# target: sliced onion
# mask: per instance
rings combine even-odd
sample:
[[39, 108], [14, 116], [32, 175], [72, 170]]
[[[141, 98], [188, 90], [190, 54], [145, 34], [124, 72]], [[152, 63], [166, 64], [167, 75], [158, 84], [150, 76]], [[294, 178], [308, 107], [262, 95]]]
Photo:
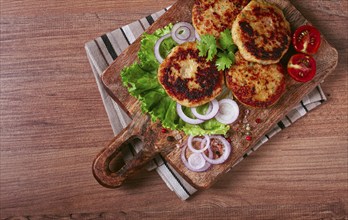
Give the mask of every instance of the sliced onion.
[[[186, 158], [186, 156], [187, 144], [185, 144], [182, 149], [181, 154], [181, 159], [185, 166], [190, 170], [194, 172], [203, 172], [210, 168], [211, 164], [205, 160], [205, 158], [203, 157], [205, 162], [204, 166], [201, 168], [197, 169], [191, 166], [188, 162]], [[208, 150], [209, 154], [208, 156], [209, 158], [213, 158], [213, 153], [209, 148]], [[202, 155], [204, 155], [206, 156], [203, 152]]]
[[182, 120], [190, 124], [200, 124], [204, 122], [204, 120], [198, 119], [189, 118], [187, 115], [186, 116], [182, 109], [182, 107], [178, 102], [176, 108], [176, 109], [179, 116]]
[[196, 169], [200, 169], [204, 167], [206, 163], [206, 161], [201, 153], [193, 153], [189, 156], [188, 160], [188, 164], [193, 168]]
[[201, 41], [201, 40], [200, 36], [197, 31], [195, 31], [195, 37], [197, 41]]
[[[205, 160], [212, 164], [220, 164], [226, 161], [228, 158], [231, 152], [231, 146], [229, 142], [224, 138], [221, 136], [213, 136], [209, 137], [212, 139], [216, 139], [220, 141], [223, 145], [224, 146], [223, 153], [219, 158], [215, 159], [208, 157], [204, 154], [202, 154]], [[211, 149], [210, 147], [209, 149]]]
[[234, 100], [228, 99], [223, 99], [219, 101], [219, 110], [215, 117], [218, 121], [224, 124], [230, 124], [234, 122], [238, 118], [239, 114], [239, 109], [238, 105]]
[[[191, 151], [195, 153], [201, 153], [208, 149], [210, 145], [210, 139], [208, 135], [204, 135], [204, 139], [200, 138], [192, 138], [195, 137], [191, 135], [188, 137], [187, 144], [188, 146]], [[201, 142], [201, 149], [195, 149], [192, 144], [193, 141], [197, 141]], [[205, 147], [204, 145], [205, 143]]]
[[154, 48], [154, 53], [156, 58], [159, 63], [162, 63], [163, 61], [163, 59], [161, 55], [160, 54], [160, 46], [164, 39], [165, 40], [167, 38], [171, 37], [171, 34], [167, 34], [163, 36], [156, 41]]
[[184, 26], [181, 26], [177, 28], [175, 32], [175, 35], [178, 39], [186, 42], [189, 38], [191, 34], [190, 29], [188, 27]]
[[[210, 113], [212, 109], [212, 105], [210, 101], [209, 103], [207, 111], [206, 109], [206, 114]], [[192, 113], [192, 108], [191, 111]], [[193, 108], [195, 108], [194, 106]]]
[[215, 99], [213, 100], [209, 103], [209, 107], [210, 106], [212, 105], [212, 109], [211, 111], [207, 111], [207, 114], [203, 115], [198, 113], [197, 110], [197, 108], [191, 108], [191, 110], [194, 115], [195, 116], [199, 119], [206, 120], [208, 120], [214, 117], [218, 113], [219, 109], [219, 104], [217, 100]]
[[195, 41], [195, 30], [193, 26], [190, 23], [186, 22], [177, 22], [173, 27], [171, 31], [171, 35], [174, 41], [178, 43], [179, 44], [190, 41]]

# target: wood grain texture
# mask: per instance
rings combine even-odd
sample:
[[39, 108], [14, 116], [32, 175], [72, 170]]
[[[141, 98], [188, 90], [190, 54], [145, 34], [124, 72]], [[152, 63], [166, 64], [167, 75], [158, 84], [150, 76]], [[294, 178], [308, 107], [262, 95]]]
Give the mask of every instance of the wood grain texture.
[[[149, 161], [153, 159], [158, 153], [164, 153], [172, 151], [176, 146], [177, 143], [174, 137], [167, 133], [161, 132], [162, 127], [159, 122], [152, 122], [150, 115], [144, 114], [139, 110], [138, 112], [132, 115], [132, 120], [126, 128], [116, 135], [108, 146], [101, 151], [93, 162], [92, 170], [94, 176], [99, 183], [105, 187], [114, 188], [120, 187], [123, 183], [125, 181], [134, 174], [142, 171]], [[142, 149], [134, 155], [134, 157], [119, 167], [114, 167], [114, 172], [110, 167], [111, 162], [122, 164], [123, 163], [122, 152], [122, 148], [136, 138], [137, 139], [142, 142]]]
[[174, 1], [135, 0], [125, 1], [96, 0], [54, 1], [1, 1], [0, 74], [0, 158], [0, 219], [201, 219], [347, 219], [348, 200], [347, 195], [348, 168], [347, 159], [348, 132], [347, 63], [348, 58], [347, 19], [348, 15], [347, 0], [327, 0], [291, 1], [310, 21], [322, 31], [329, 42], [338, 49], [339, 62], [335, 71], [326, 78], [322, 86], [328, 98], [327, 102], [273, 138], [226, 175], [210, 189], [195, 195], [186, 202], [180, 201], [175, 194], [168, 189], [157, 174], [145, 172], [129, 180], [126, 186], [118, 189], [105, 189], [95, 181], [91, 172], [91, 161], [113, 136], [98, 90], [83, 48], [84, 43], [106, 32], [131, 22], [174, 3]]
[[[182, 162], [181, 157], [181, 148], [162, 147], [164, 151], [173, 150], [170, 154], [166, 155], [168, 162], [192, 185], [198, 189], [206, 189], [210, 187], [230, 169], [244, 155], [272, 128], [303, 99], [303, 97], [311, 91], [331, 73], [336, 68], [338, 61], [338, 57], [337, 50], [328, 43], [323, 34], [320, 49], [314, 57], [317, 63], [317, 67], [316, 76], [309, 83], [297, 83], [289, 77], [285, 77], [286, 86], [286, 90], [279, 102], [271, 107], [267, 108], [250, 109], [250, 114], [244, 117], [251, 123], [257, 118], [262, 119], [262, 124], [254, 127], [252, 134], [253, 139], [247, 142], [244, 137], [234, 130], [242, 130], [242, 124], [234, 123], [230, 130], [233, 148], [229, 160], [220, 165], [215, 166], [204, 172], [193, 172], [186, 168]], [[133, 120], [132, 123], [143, 125], [132, 116], [140, 111], [140, 103], [131, 96], [123, 85], [121, 80], [120, 73], [125, 66], [128, 66], [137, 60], [137, 53], [140, 47], [140, 42], [141, 38], [139, 38], [118, 57], [102, 75], [102, 80], [110, 95], [120, 104]], [[186, 21], [190, 21], [192, 6], [195, 0], [179, 0], [168, 11], [149, 28], [148, 32], [152, 33], [159, 28], [179, 20]], [[302, 25], [310, 23], [289, 1], [275, 0], [268, 0], [268, 2], [275, 4], [283, 11], [293, 30]], [[285, 55], [283, 60], [285, 63], [294, 52], [290, 50]], [[109, 151], [115, 145], [109, 145], [105, 151]], [[165, 140], [159, 140], [160, 143], [165, 143]], [[240, 119], [244, 111], [242, 107]], [[104, 185], [111, 185], [107, 183], [101, 183]], [[115, 180], [119, 176], [114, 175]], [[125, 141], [123, 139], [115, 141]], [[97, 172], [101, 172], [100, 168]], [[146, 145], [150, 148], [152, 146]]]

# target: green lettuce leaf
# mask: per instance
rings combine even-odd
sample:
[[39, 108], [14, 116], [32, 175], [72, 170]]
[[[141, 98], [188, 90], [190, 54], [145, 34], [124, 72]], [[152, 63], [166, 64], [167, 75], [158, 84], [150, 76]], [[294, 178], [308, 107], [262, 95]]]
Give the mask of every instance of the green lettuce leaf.
[[[169, 34], [173, 26], [174, 25], [170, 24], [161, 29], [156, 30], [153, 34], [144, 33], [142, 37], [141, 44], [138, 54], [139, 62], [140, 67], [147, 71], [157, 70], [159, 66], [159, 64], [155, 56], [154, 51], [154, 47], [156, 43], [157, 40], [161, 37], [167, 34]], [[170, 38], [166, 38], [162, 43], [160, 49], [160, 54], [164, 57], [168, 55], [172, 48], [176, 45], [175, 41]]]
[[[225, 134], [229, 130], [229, 126], [223, 124], [214, 119], [209, 120], [199, 125], [192, 125], [185, 122], [179, 117], [176, 111], [176, 102], [169, 97], [158, 81], [157, 76], [157, 72], [159, 64], [155, 57], [154, 50], [154, 45], [159, 38], [170, 32], [173, 25], [171, 24], [161, 29], [156, 30], [153, 34], [143, 33], [140, 48], [138, 54], [138, 60], [129, 66], [123, 68], [121, 72], [121, 76], [123, 84], [128, 90], [132, 96], [136, 97], [141, 102], [141, 109], [144, 113], [148, 113], [153, 121], [159, 120], [163, 127], [173, 130], [181, 130], [188, 134], [194, 135], [213, 134]], [[160, 54], [164, 57], [168, 55], [173, 47], [174, 47], [178, 44], [171, 38], [167, 38], [162, 43], [160, 47]], [[190, 108], [183, 107], [184, 112], [190, 117], [194, 117], [191, 112]], [[207, 109], [208, 105], [204, 105], [197, 110], [202, 113]]]
[[[208, 120], [203, 123], [198, 125], [194, 125], [187, 123], [183, 122], [182, 126], [182, 130], [187, 134], [195, 135], [214, 134], [226, 134], [229, 129], [229, 126], [226, 126], [226, 125], [219, 122], [214, 118], [209, 120]], [[194, 118], [194, 115], [192, 113], [190, 108], [184, 107], [183, 106], [183, 110], [186, 115], [191, 118]], [[198, 108], [198, 112], [201, 113], [205, 112], [208, 107], [208, 105], [203, 106], [204, 110], [199, 110]]]

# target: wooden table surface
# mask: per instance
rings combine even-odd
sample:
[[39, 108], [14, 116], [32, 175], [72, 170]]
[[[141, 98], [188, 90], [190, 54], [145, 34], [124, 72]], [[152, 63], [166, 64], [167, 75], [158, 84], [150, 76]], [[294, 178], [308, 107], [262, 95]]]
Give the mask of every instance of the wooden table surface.
[[121, 1], [109, 0], [9, 1], [1, 0], [1, 76], [0, 117], [1, 125], [1, 192], [1, 219], [191, 219], [219, 219], [223, 218], [276, 219], [347, 219], [348, 195], [347, 185], [348, 180], [347, 87], [347, 51], [348, 47], [347, 28], [348, 9], [346, 0], [295, 0], [291, 1], [326, 37], [339, 53], [339, 62], [336, 69], [322, 85], [328, 101], [276, 136], [227, 174], [210, 189], [197, 193], [187, 201], [181, 201], [165, 184], [155, 172], [144, 172], [132, 178], [127, 185], [118, 189], [107, 189], [99, 185], [92, 175], [91, 166], [96, 154], [114, 137], [84, 50], [84, 43], [104, 33], [143, 17], [174, 3], [174, 1], [143, 0]]

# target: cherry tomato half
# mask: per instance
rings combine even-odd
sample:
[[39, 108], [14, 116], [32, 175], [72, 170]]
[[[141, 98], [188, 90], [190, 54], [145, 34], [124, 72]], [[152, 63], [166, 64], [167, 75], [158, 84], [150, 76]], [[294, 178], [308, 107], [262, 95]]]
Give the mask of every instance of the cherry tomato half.
[[292, 56], [289, 61], [287, 67], [288, 74], [295, 80], [299, 82], [306, 82], [312, 80], [316, 73], [316, 61], [309, 55], [308, 55], [300, 53]]
[[321, 42], [320, 32], [314, 27], [310, 25], [305, 25], [296, 29], [293, 35], [292, 42], [296, 51], [307, 54], [311, 55], [315, 54], [318, 50], [320, 46]]

